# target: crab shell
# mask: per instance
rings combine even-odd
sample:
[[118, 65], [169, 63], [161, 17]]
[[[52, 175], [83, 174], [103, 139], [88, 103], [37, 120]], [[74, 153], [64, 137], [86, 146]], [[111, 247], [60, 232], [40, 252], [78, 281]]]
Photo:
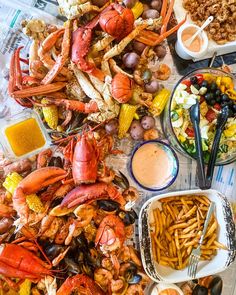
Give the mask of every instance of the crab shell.
[[111, 84], [111, 91], [113, 98], [119, 102], [120, 103], [124, 103], [128, 102], [131, 98], [133, 93], [132, 88], [133, 83], [131, 79], [125, 75], [121, 73], [119, 73], [114, 76], [114, 77]]

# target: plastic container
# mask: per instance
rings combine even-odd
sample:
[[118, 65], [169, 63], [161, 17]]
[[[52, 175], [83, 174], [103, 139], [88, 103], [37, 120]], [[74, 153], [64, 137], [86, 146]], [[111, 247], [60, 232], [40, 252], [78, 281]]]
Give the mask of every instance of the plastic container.
[[187, 48], [185, 46], [182, 40], [182, 35], [184, 31], [185, 30], [189, 28], [196, 28], [197, 31], [200, 27], [196, 25], [187, 23], [185, 24], [184, 24], [178, 29], [177, 36], [177, 41], [175, 45], [175, 49], [177, 54], [182, 58], [186, 60], [195, 59], [195, 58], [198, 59], [202, 57], [207, 53], [208, 43], [208, 39], [207, 35], [203, 30], [198, 36], [202, 39], [202, 43], [201, 50], [197, 52], [191, 51]]
[[210, 275], [212, 275], [224, 271], [234, 261], [236, 252], [235, 251], [235, 226], [231, 207], [226, 197], [216, 190], [188, 190], [184, 191], [178, 191], [160, 195], [154, 197], [145, 202], [141, 209], [139, 216], [139, 237], [141, 257], [144, 269], [149, 277], [156, 282], [164, 281], [166, 283], [177, 283], [191, 280], [187, 273], [187, 267], [182, 270], [176, 270], [167, 266], [163, 266], [154, 261], [152, 252], [150, 228], [151, 214], [152, 210], [160, 206], [159, 199], [170, 197], [188, 195], [204, 195], [211, 201], [215, 201], [215, 215], [218, 222], [219, 229], [218, 230], [218, 241], [226, 246], [228, 250], [219, 249], [213, 259], [209, 261], [200, 261], [198, 267], [196, 278], [204, 277]]
[[[212, 68], [200, 68], [200, 69], [192, 71], [187, 75], [180, 79], [178, 83], [175, 86], [172, 92], [172, 94], [167, 104], [163, 113], [162, 122], [162, 126], [165, 136], [168, 140], [170, 143], [171, 147], [173, 147], [176, 151], [189, 158], [195, 159], [194, 158], [194, 157], [183, 148], [178, 140], [178, 139], [175, 134], [171, 121], [171, 106], [173, 98], [173, 95], [176, 89], [180, 83], [184, 80], [188, 79], [193, 76], [197, 74], [210, 73], [217, 76], [227, 76], [231, 77], [235, 86], [235, 78], [230, 74], [218, 69]], [[236, 154], [231, 154], [225, 159], [217, 159], [216, 164], [217, 165], [225, 165], [235, 161], [236, 159]]]
[[[0, 143], [3, 151], [6, 157], [12, 160], [17, 160], [28, 157], [32, 156], [49, 147], [51, 142], [50, 137], [49, 137], [45, 128], [39, 116], [34, 111], [30, 110], [25, 110], [13, 116], [4, 118], [5, 119], [0, 120]], [[25, 134], [24, 142], [27, 142], [29, 146], [28, 151], [22, 154], [19, 153], [19, 149], [14, 144], [13, 146], [13, 141], [9, 140], [9, 134], [14, 134], [14, 142], [18, 141], [19, 142], [18, 146], [20, 147], [20, 141], [22, 138], [21, 131]], [[36, 139], [35, 144], [30, 147], [31, 139], [37, 132], [40, 136], [40, 138]], [[31, 124], [32, 128], [25, 129], [29, 121]], [[11, 127], [15, 129], [15, 131], [10, 131]], [[28, 130], [24, 133], [23, 130]]]
[[[129, 169], [131, 176], [136, 183], [141, 187], [144, 189], [151, 191], [159, 191], [164, 189], [170, 186], [175, 180], [178, 174], [179, 168], [179, 164], [178, 159], [176, 154], [171, 147], [167, 144], [158, 140], [149, 140], [151, 141], [146, 141], [139, 144], [133, 150], [129, 164]], [[146, 161], [142, 161], [140, 169], [141, 173], [137, 174], [135, 170], [134, 163], [135, 159], [138, 155], [138, 151], [139, 152], [145, 147], [150, 144], [156, 146], [159, 150], [165, 157], [169, 164], [169, 170], [167, 174], [166, 173], [166, 178], [164, 182], [158, 185], [153, 185], [149, 186], [142, 180], [146, 177], [145, 172], [148, 159], [147, 158], [150, 154], [146, 153], [143, 149], [143, 153], [145, 153]], [[155, 162], [155, 156], [153, 159]], [[152, 167], [149, 168], [152, 169]]]

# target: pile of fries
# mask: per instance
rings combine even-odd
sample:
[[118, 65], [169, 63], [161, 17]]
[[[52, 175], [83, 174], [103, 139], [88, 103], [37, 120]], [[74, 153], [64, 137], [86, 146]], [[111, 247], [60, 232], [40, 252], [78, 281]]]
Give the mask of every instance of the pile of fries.
[[[211, 201], [205, 196], [189, 195], [178, 196], [163, 198], [159, 200], [162, 206], [162, 211], [158, 208], [153, 210], [153, 222], [151, 222], [151, 236], [153, 257], [159, 264], [179, 270], [185, 268], [188, 264], [189, 257], [193, 248], [197, 248], [199, 240], [201, 236], [206, 215]], [[227, 249], [226, 247], [217, 241], [217, 236], [218, 224], [214, 214], [213, 213], [201, 248], [201, 260], [211, 260], [216, 254], [218, 248]]]

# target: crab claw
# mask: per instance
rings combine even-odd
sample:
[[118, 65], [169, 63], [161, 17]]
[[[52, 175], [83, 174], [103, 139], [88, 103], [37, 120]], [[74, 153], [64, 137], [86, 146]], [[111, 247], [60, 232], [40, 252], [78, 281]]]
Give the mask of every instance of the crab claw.
[[63, 179], [66, 177], [67, 173], [66, 171], [60, 168], [56, 167], [46, 167], [39, 169], [32, 172], [19, 183], [13, 195], [13, 207], [17, 212], [21, 219], [23, 223], [26, 223], [28, 218], [28, 207], [26, 201], [26, 195], [29, 195], [35, 193], [43, 188], [47, 186]]

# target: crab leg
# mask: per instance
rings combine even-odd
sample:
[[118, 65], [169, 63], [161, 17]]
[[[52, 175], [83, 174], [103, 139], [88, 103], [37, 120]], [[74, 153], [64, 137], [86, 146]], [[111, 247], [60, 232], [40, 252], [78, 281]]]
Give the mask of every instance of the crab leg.
[[82, 102], [77, 100], [59, 99], [55, 99], [47, 97], [48, 98], [46, 98], [49, 104], [57, 105], [58, 106], [62, 106], [66, 107], [67, 110], [72, 110], [85, 113], [91, 113], [96, 112], [98, 111], [98, 107], [96, 102], [95, 101], [91, 101], [87, 103]]
[[174, 2], [174, 0], [170, 0], [170, 1], [167, 13], [164, 19], [163, 20], [163, 24], [161, 28], [161, 35], [162, 35], [166, 32], [168, 23], [172, 13], [175, 0]]
[[183, 20], [178, 24], [174, 27], [169, 30], [162, 35], [160, 35], [154, 32], [147, 30], [141, 31], [139, 35], [135, 38], [136, 40], [145, 44], [149, 46], [155, 46], [161, 43], [165, 39], [179, 29], [180, 26], [186, 21], [187, 17], [187, 15], [186, 15], [184, 20]]
[[48, 94], [52, 92], [55, 92], [60, 90], [66, 86], [66, 83], [64, 82], [57, 82], [47, 85], [42, 85], [34, 87], [32, 87], [15, 91], [10, 95], [14, 98], [26, 98], [32, 96], [43, 95]]
[[168, 0], [163, 0], [162, 4], [161, 13], [160, 14], [162, 18], [163, 21], [166, 15], [167, 7]]
[[64, 65], [66, 61], [69, 56], [70, 46], [70, 21], [67, 21], [66, 27], [65, 30], [63, 37], [62, 46], [62, 50], [60, 54], [57, 58], [56, 62], [52, 68], [47, 74], [42, 81], [42, 84], [49, 84], [57, 75], [60, 72]]

